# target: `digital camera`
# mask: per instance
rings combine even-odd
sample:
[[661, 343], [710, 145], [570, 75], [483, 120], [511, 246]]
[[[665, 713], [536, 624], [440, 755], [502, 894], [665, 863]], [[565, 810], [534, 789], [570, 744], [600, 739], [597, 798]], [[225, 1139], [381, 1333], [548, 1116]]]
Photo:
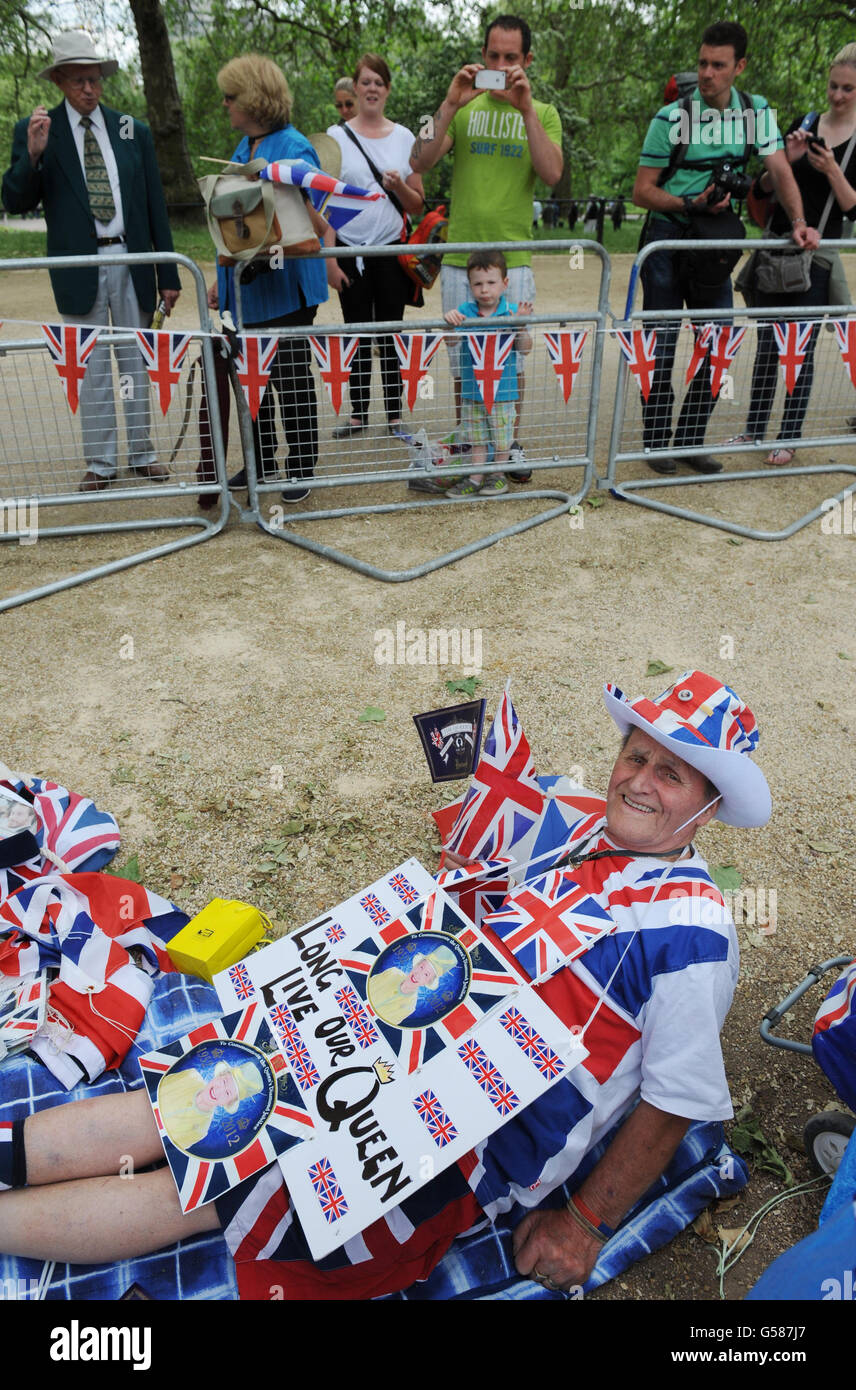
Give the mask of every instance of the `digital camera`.
[[751, 188], [753, 180], [750, 176], [735, 168], [728, 160], [719, 163], [713, 174], [714, 182], [713, 187], [707, 199], [708, 206], [712, 206], [720, 202], [729, 194], [736, 199], [744, 199]]

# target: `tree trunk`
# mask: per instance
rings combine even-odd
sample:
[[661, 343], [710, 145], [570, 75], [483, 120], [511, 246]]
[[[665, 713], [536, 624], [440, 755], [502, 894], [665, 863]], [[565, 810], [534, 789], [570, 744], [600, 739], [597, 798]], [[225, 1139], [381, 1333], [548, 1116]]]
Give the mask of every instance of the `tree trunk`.
[[172, 220], [198, 222], [202, 221], [202, 204], [189, 156], [182, 108], [177, 86], [168, 31], [160, 0], [130, 0], [138, 37], [142, 74], [149, 121], [161, 176], [166, 201]]

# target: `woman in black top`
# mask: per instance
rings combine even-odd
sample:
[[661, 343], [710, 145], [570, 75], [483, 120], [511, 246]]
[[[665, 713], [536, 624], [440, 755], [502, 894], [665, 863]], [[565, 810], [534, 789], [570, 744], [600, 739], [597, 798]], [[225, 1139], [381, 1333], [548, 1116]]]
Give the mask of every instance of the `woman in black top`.
[[[810, 226], [819, 227], [830, 192], [834, 197], [823, 232], [824, 240], [841, 238], [843, 217], [856, 221], [856, 147], [851, 153], [846, 171], [840, 167], [856, 125], [856, 44], [849, 44], [837, 54], [832, 63], [827, 90], [828, 110], [807, 123], [794, 122], [786, 136], [786, 151], [802, 198], [805, 217]], [[733, 442], [753, 442], [764, 438], [772, 409], [777, 378], [778, 358], [777, 345], [771, 325], [759, 323], [758, 340], [746, 433]], [[794, 390], [786, 398], [779, 435], [779, 440], [800, 439], [813, 379], [813, 356], [820, 326], [816, 322]], [[810, 288], [800, 293], [767, 295], [757, 293], [754, 301], [758, 307], [822, 306], [828, 304], [832, 259], [821, 250], [812, 257]], [[790, 236], [791, 226], [784, 211], [776, 204], [770, 230], [774, 236]], [[781, 467], [790, 464], [796, 451], [790, 447], [777, 447], [765, 458], [768, 465]], [[764, 193], [770, 192], [769, 174], [764, 173], [758, 183]]]

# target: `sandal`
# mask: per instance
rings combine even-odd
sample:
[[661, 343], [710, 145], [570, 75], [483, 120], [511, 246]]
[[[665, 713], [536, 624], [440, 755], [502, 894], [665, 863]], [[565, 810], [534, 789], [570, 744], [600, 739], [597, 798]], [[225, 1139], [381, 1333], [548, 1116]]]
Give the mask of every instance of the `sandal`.
[[795, 454], [795, 449], [789, 448], [778, 448], [771, 451], [765, 460], [765, 465], [775, 467], [786, 467], [793, 461]]
[[757, 442], [756, 437], [746, 434], [739, 434], [729, 438], [724, 441], [724, 445], [734, 445], [753, 444]]

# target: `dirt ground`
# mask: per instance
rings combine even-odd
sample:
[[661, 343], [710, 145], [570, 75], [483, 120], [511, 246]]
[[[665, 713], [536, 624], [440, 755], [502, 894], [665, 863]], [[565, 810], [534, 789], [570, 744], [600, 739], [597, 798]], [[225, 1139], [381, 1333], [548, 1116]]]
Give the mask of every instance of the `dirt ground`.
[[[762, 733], [758, 758], [774, 792], [774, 818], [764, 830], [734, 830], [713, 821], [698, 838], [711, 866], [735, 865], [747, 889], [776, 895], [775, 931], [754, 920], [741, 925], [742, 976], [722, 1040], [735, 1110], [749, 1104], [766, 1137], [800, 1181], [811, 1176], [800, 1138], [805, 1119], [836, 1099], [812, 1060], [764, 1045], [758, 1032], [763, 1015], [818, 961], [854, 950], [853, 739], [856, 721], [853, 534], [826, 534], [817, 521], [779, 544], [750, 540], [622, 503], [602, 492], [578, 519], [561, 517], [408, 584], [381, 584], [232, 520], [222, 534], [197, 546], [3, 613], [7, 652], [2, 691], [8, 722], [2, 760], [89, 794], [117, 815], [124, 837], [118, 866], [137, 856], [143, 882], [193, 912], [215, 896], [253, 900], [289, 930], [413, 853], [433, 868], [437, 841], [428, 813], [452, 797], [430, 783], [410, 715], [451, 701], [444, 684], [462, 669], [377, 662], [379, 630], [455, 627], [482, 633], [481, 685], [491, 711], [507, 679], [541, 773], [582, 767], [588, 786], [604, 788], [617, 740], [599, 692], [608, 679], [632, 694], [656, 694], [671, 677], [645, 674], [653, 660], [677, 672], [696, 666], [722, 675], [753, 707]], [[479, 508], [462, 507], [314, 523], [313, 535], [393, 569], [412, 565], [484, 529]], [[714, 1246], [691, 1230], [594, 1296], [602, 1300], [719, 1300]], [[87, 536], [0, 547], [0, 597], [116, 558], [141, 545], [137, 533]], [[817, 477], [700, 488], [705, 504], [771, 529], [783, 526], [846, 482]], [[773, 1258], [815, 1228], [823, 1190], [777, 1206], [725, 1283], [725, 1298], [738, 1301]], [[581, 272], [538, 259], [539, 309], [592, 305], [598, 270], [588, 256]], [[49, 317], [53, 306], [42, 279], [24, 271], [7, 276], [0, 310], [7, 321]], [[784, 1184], [758, 1167], [736, 1205], [713, 1218], [717, 1227], [738, 1228]], [[615, 369], [609, 359], [596, 461], [605, 462]], [[806, 1040], [821, 990], [782, 1029]], [[615, 260], [612, 304], [623, 306], [630, 257]], [[737, 405], [708, 434], [712, 442], [739, 429]], [[809, 461], [853, 460], [852, 449], [830, 448]], [[380, 485], [361, 492], [359, 502], [389, 498]], [[359, 722], [367, 705], [384, 711], [383, 722]], [[534, 504], [505, 502], [510, 522]], [[194, 309], [186, 294], [181, 311], [191, 323]]]

